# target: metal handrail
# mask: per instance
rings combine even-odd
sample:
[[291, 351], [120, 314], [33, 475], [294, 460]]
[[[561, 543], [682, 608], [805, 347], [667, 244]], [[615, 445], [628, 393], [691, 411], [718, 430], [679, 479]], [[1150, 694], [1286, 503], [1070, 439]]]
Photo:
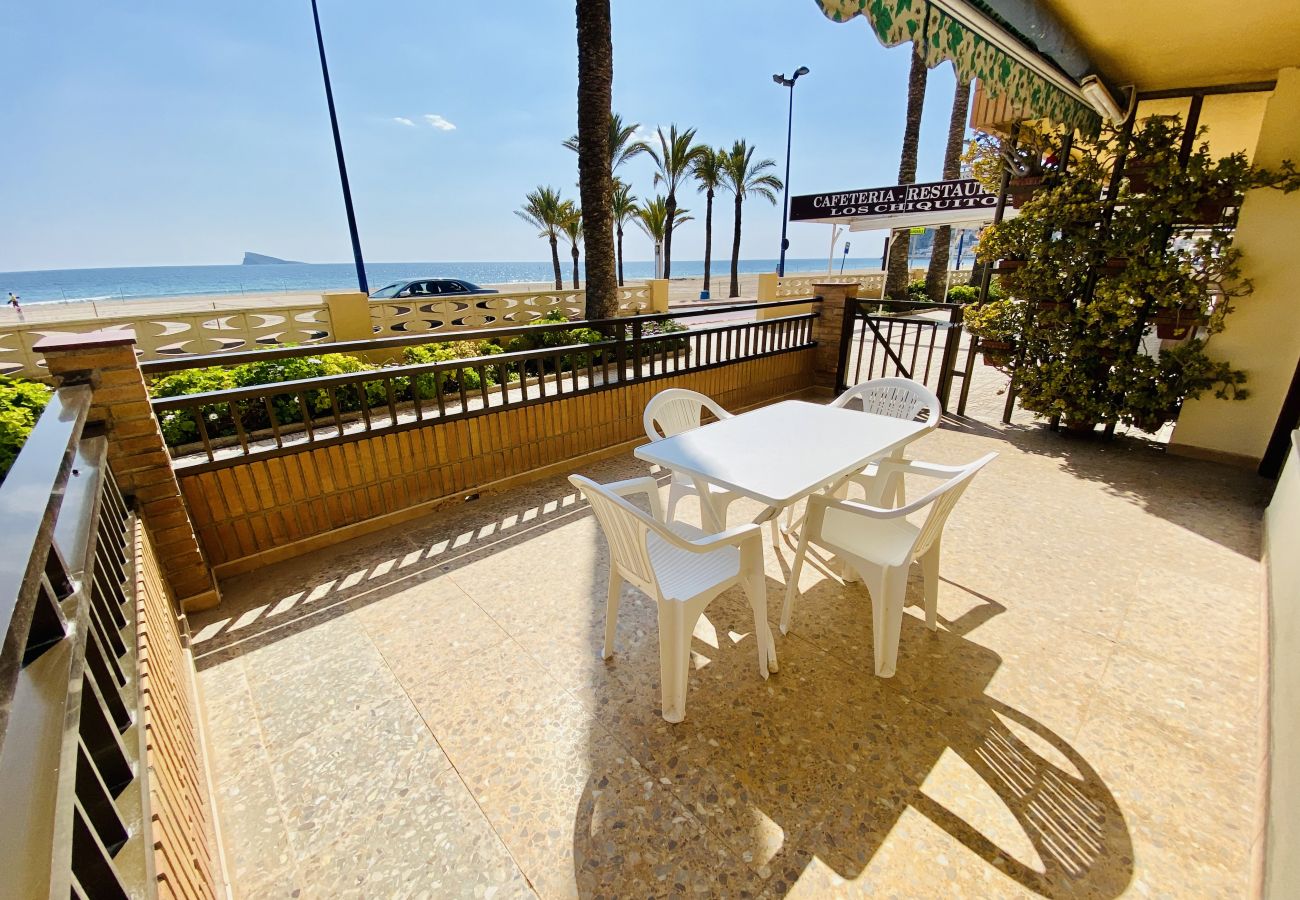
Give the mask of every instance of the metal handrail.
[[[644, 318], [634, 316], [630, 326], [615, 330], [615, 339], [407, 365], [155, 399], [151, 404], [167, 430], [168, 416], [187, 415], [193, 434], [186, 434], [186, 443], [172, 448], [177, 466], [189, 470], [233, 465], [248, 457], [298, 452], [302, 447], [357, 440], [371, 433], [421, 427], [427, 423], [473, 416], [714, 367], [815, 346], [812, 324], [818, 312], [755, 321], [733, 322], [652, 335], [642, 334]], [[778, 306], [807, 305], [805, 301]]]
[[[4, 747], [10, 705], [18, 675], [27, 654], [47, 558], [67, 482], [72, 472], [74, 455], [91, 405], [92, 389], [83, 384], [54, 392], [0, 488], [0, 521], [5, 522], [6, 552], [0, 554], [0, 626], [3, 642], [0, 646], [0, 752]], [[35, 636], [40, 643], [52, 638], [42, 631]]]

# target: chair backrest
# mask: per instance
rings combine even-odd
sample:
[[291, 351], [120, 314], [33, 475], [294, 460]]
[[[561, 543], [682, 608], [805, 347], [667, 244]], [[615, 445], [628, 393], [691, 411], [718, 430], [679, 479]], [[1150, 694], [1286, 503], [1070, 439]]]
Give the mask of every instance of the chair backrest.
[[683, 388], [669, 388], [655, 395], [646, 406], [643, 417], [643, 423], [648, 436], [653, 442], [701, 426], [702, 410], [707, 409], [718, 419], [728, 418], [732, 415], [706, 395]]
[[947, 519], [963, 493], [978, 472], [999, 454], [991, 452], [966, 466], [936, 490], [939, 496], [931, 502], [930, 508], [913, 548], [913, 555], [918, 557], [924, 554], [942, 534]]
[[932, 429], [937, 427], [943, 412], [941, 403], [936, 395], [921, 383], [905, 378], [883, 378], [872, 380], [852, 387], [835, 399], [831, 406], [846, 407], [857, 401], [864, 411], [905, 420], [916, 420], [921, 413], [925, 413], [925, 424]]
[[610, 563], [626, 580], [653, 595], [656, 581], [646, 545], [647, 532], [658, 529], [658, 523], [624, 498], [620, 497], [594, 481], [579, 475], [571, 475], [569, 480], [589, 502], [606, 537], [611, 555]]

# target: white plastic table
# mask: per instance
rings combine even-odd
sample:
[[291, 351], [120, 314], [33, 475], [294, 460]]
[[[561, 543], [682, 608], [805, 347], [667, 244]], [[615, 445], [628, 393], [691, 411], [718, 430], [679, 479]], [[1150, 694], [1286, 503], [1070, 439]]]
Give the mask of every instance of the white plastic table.
[[860, 470], [925, 433], [927, 424], [801, 401], [783, 401], [640, 446], [633, 452], [638, 458], [690, 476], [696, 482], [705, 526], [719, 532], [726, 527], [708, 499], [706, 481], [765, 503], [770, 509], [757, 520], [766, 521], [803, 498]]

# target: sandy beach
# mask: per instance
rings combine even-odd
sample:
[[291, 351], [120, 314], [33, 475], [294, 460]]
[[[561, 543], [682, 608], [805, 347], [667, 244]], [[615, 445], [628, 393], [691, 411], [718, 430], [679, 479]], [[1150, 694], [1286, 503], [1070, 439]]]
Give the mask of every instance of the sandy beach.
[[[19, 314], [8, 307], [0, 309], [0, 328], [11, 325], [53, 324], [99, 318], [146, 317], [170, 314], [246, 309], [251, 307], [272, 308], [314, 304], [320, 301], [320, 291], [277, 293], [177, 296], [125, 300], [28, 303]], [[703, 304], [699, 297], [703, 282], [702, 276], [670, 280], [670, 306]], [[502, 292], [541, 291], [554, 290], [550, 283], [533, 282], [484, 285]], [[712, 278], [710, 304], [728, 303], [729, 276]], [[739, 301], [754, 301], [757, 293], [758, 274], [741, 274]]]

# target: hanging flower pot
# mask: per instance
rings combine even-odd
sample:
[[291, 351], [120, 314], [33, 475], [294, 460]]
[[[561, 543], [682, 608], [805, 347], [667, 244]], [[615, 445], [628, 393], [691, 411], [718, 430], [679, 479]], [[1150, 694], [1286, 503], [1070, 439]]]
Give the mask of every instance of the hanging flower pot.
[[1059, 317], [1067, 316], [1073, 312], [1073, 304], [1067, 301], [1057, 301], [1035, 300], [1032, 305], [1039, 316]]
[[1222, 221], [1228, 207], [1234, 203], [1233, 194], [1220, 192], [1198, 199], [1187, 224], [1202, 225], [1214, 225]]
[[1014, 343], [1005, 340], [993, 339], [981, 339], [979, 345], [984, 364], [991, 367], [1001, 368], [1010, 365], [1015, 349]]
[[1159, 309], [1152, 315], [1150, 320], [1156, 327], [1157, 335], [1160, 339], [1171, 340], [1182, 340], [1191, 335], [1197, 327], [1208, 323], [1208, 318], [1201, 315], [1199, 305], [1191, 304], [1185, 307], [1177, 309]]
[[1151, 175], [1155, 167], [1154, 162], [1148, 159], [1138, 158], [1127, 163], [1124, 170], [1124, 175], [1128, 179], [1130, 192], [1139, 194], [1151, 192], [1152, 187]]
[[1007, 190], [1008, 198], [1013, 207], [1020, 208], [1040, 190], [1044, 184], [1046, 178], [1040, 174], [1032, 176], [1021, 176], [1010, 179]]
[[1125, 257], [1113, 257], [1106, 260], [1100, 267], [1099, 274], [1106, 276], [1111, 276], [1121, 274], [1128, 266], [1129, 260]]

